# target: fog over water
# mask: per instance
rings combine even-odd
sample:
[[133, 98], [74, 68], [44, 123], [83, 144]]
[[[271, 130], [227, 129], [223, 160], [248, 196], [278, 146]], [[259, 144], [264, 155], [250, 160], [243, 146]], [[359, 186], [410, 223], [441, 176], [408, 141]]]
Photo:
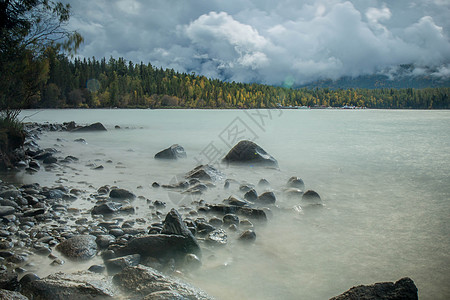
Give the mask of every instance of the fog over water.
[[[41, 147], [54, 147], [60, 151], [56, 157], [75, 156], [81, 160], [55, 172], [42, 170], [33, 175], [19, 173], [14, 180], [25, 183], [37, 182], [44, 186], [62, 185], [84, 189], [90, 194], [106, 183], [128, 189], [149, 199], [165, 201], [169, 207], [188, 203], [193, 199], [162, 189], [151, 188], [153, 182], [168, 183], [195, 167], [199, 162], [215, 164], [240, 138], [253, 140], [278, 160], [280, 170], [251, 167], [234, 167], [218, 164], [228, 178], [255, 184], [262, 178], [268, 179], [277, 198], [277, 207], [273, 208], [267, 224], [255, 224], [256, 242], [252, 245], [238, 245], [233, 233], [229, 232], [229, 245], [216, 251], [205, 249], [203, 255], [203, 267], [185, 279], [219, 299], [326, 299], [339, 294], [355, 285], [397, 280], [406, 276], [411, 277], [418, 287], [420, 299], [450, 299], [450, 183], [450, 111], [350, 110], [54, 110], [32, 111], [24, 110], [22, 114], [26, 121], [60, 123], [72, 120], [82, 125], [101, 121], [109, 131], [93, 133], [44, 132], [38, 142]], [[318, 191], [325, 205], [319, 208], [301, 207], [300, 201], [285, 198], [282, 191], [291, 175], [304, 179], [306, 188]], [[153, 155], [176, 142], [185, 148], [188, 159], [175, 161], [155, 161]], [[222, 182], [200, 197], [208, 202], [220, 202], [232, 194], [243, 196], [236, 187], [224, 190]], [[136, 199], [132, 204], [138, 208], [135, 218], [151, 216], [146, 200]], [[88, 210], [94, 204], [88, 199], [79, 199], [74, 205]], [[70, 264], [41, 270], [42, 275], [64, 268], [80, 268]], [[104, 170], [92, 170], [92, 165], [104, 165]], [[86, 143], [73, 142], [78, 138], [84, 138]]]

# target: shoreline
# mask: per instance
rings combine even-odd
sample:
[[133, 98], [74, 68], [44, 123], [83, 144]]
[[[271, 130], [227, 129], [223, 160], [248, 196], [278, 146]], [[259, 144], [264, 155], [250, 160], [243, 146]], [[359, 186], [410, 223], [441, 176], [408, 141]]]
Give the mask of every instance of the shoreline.
[[[259, 223], [265, 220], [257, 220], [264, 214], [264, 210], [250, 207], [242, 210], [231, 204], [217, 205], [213, 203], [199, 202], [183, 208], [183, 217], [177, 217], [175, 213], [165, 213], [171, 207], [163, 207], [163, 203], [142, 199], [135, 199], [131, 190], [125, 198], [112, 196], [111, 192], [119, 189], [112, 187], [95, 187], [96, 193], [88, 193], [68, 187], [42, 187], [35, 185], [25, 185], [15, 189], [11, 186], [6, 187], [2, 184], [2, 196], [16, 203], [16, 208], [12, 202], [8, 202], [14, 210], [9, 209], [9, 214], [2, 215], [2, 219], [10, 219], [9, 233], [2, 237], [2, 242], [7, 242], [1, 248], [12, 253], [2, 255], [6, 264], [11, 263], [7, 269], [17, 273], [17, 279], [33, 270], [32, 266], [27, 270], [27, 259], [36, 255], [46, 256], [52, 260], [51, 264], [64, 266], [64, 260], [71, 260], [55, 249], [65, 241], [80, 234], [86, 236], [96, 236], [95, 242], [96, 246], [94, 257], [103, 258], [103, 263], [93, 268], [105, 273], [106, 261], [117, 259], [112, 269], [125, 267], [126, 272], [134, 271], [152, 275], [182, 277], [192, 269], [200, 269], [202, 258], [192, 253], [183, 253], [179, 258], [179, 249], [185, 249], [185, 244], [172, 250], [177, 255], [144, 261], [147, 257], [141, 253], [139, 258], [130, 252], [130, 243], [136, 235], [151, 236], [166, 239], [166, 235], [175, 234], [191, 240], [193, 235], [201, 250], [209, 253], [226, 241], [227, 237], [242, 239], [245, 244], [252, 243], [257, 236]], [[160, 221], [155, 223], [151, 220], [132, 220], [134, 211], [133, 201], [146, 200]], [[64, 160], [41, 165], [50, 170], [57, 167], [51, 165], [57, 163], [66, 168], [77, 163], [75, 158], [65, 157]], [[198, 187], [190, 192], [195, 193], [204, 188], [200, 184], [208, 185], [210, 180], [203, 182], [193, 177], [191, 182], [179, 192], [185, 192], [196, 185]], [[85, 211], [71, 206], [77, 200], [87, 200], [91, 207]], [[52, 228], [51, 232], [34, 234], [34, 230], [41, 226], [45, 228]], [[40, 280], [32, 273], [21, 278], [38, 282], [47, 280]], [[207, 299], [199, 289], [190, 288], [192, 293], [200, 293], [196, 299]], [[172, 214], [171, 226], [164, 232], [165, 221]], [[154, 268], [149, 270], [138, 266], [144, 263]], [[173, 285], [180, 284], [167, 277], [162, 277]], [[118, 249], [125, 256], [112, 257]], [[211, 211], [224, 217], [218, 218], [207, 213]], [[90, 278], [91, 273], [83, 273], [82, 277]], [[112, 279], [108, 275], [98, 275], [94, 276]], [[162, 273], [150, 273], [155, 269], [159, 269]], [[231, 233], [233, 231], [243, 231], [239, 235]], [[28, 282], [23, 282], [24, 286], [33, 286]], [[96, 206], [98, 210], [93, 215], [92, 211]], [[38, 134], [31, 140], [37, 142]], [[227, 199], [236, 202], [242, 199]], [[145, 240], [143, 245], [148, 245], [149, 240]], [[27, 294], [31, 288], [24, 288]], [[92, 243], [86, 243], [91, 245], [86, 248], [94, 247]], [[175, 186], [165, 188], [178, 189]], [[110, 203], [119, 203], [116, 207]], [[190, 215], [191, 221], [185, 218]], [[65, 283], [72, 282], [68, 278]], [[169, 244], [175, 243], [171, 239]], [[18, 285], [11, 285], [18, 289]], [[115, 290], [114, 286], [108, 288]], [[48, 155], [43, 160], [53, 155]], [[97, 290], [89, 292], [97, 293]]]

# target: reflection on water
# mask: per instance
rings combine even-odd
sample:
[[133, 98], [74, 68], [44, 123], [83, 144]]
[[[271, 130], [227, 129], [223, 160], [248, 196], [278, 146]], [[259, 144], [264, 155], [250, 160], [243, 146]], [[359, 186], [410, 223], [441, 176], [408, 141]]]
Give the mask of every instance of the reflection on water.
[[[227, 177], [256, 185], [261, 178], [268, 179], [277, 198], [277, 207], [272, 209], [272, 216], [267, 224], [255, 226], [257, 238], [254, 245], [242, 245], [236, 242], [235, 233], [229, 232], [229, 245], [223, 249], [205, 250], [202, 268], [187, 279], [220, 299], [326, 299], [342, 292], [354, 285], [385, 281], [394, 281], [406, 276], [412, 277], [418, 287], [421, 299], [446, 299], [450, 297], [450, 243], [449, 239], [450, 157], [450, 113], [446, 111], [311, 111], [284, 111], [265, 118], [264, 126], [260, 126], [245, 111], [145, 110], [46, 110], [32, 116], [26, 121], [49, 122], [75, 121], [81, 123], [101, 122], [110, 130], [100, 133], [44, 132], [38, 142], [41, 147], [55, 147], [62, 158], [70, 154], [81, 159], [60, 170], [40, 172], [34, 175], [18, 174], [14, 181], [26, 183], [38, 182], [45, 186], [63, 185], [83, 189], [89, 194], [104, 184], [120, 186], [151, 200], [160, 200], [175, 205], [186, 200], [161, 188], [151, 188], [152, 182], [169, 183], [215, 153], [215, 157], [228, 151], [229, 131], [237, 129], [242, 137], [251, 138], [279, 161], [280, 170], [221, 166]], [[285, 198], [282, 191], [290, 176], [300, 176], [307, 187], [319, 193], [325, 205], [320, 208], [293, 209], [300, 202]], [[188, 159], [171, 162], [153, 160], [154, 154], [175, 143], [182, 145], [188, 154]], [[220, 202], [232, 194], [243, 196], [236, 186], [224, 191], [222, 182], [201, 197], [208, 202]], [[137, 198], [132, 204], [138, 208], [136, 217], [152, 217], [146, 202]], [[71, 205], [89, 210], [92, 204], [86, 197]], [[87, 143], [73, 142], [82, 137]], [[32, 115], [33, 111], [24, 111], [22, 115]], [[104, 170], [93, 170], [101, 164]], [[122, 129], [113, 129], [118, 124]]]

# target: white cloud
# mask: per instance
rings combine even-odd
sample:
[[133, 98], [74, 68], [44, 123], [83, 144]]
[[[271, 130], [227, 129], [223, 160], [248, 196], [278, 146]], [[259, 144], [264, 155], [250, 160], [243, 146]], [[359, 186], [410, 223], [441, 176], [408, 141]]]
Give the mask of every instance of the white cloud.
[[[78, 28], [85, 38], [85, 43], [80, 52], [84, 57], [117, 55], [136, 62], [150, 62], [155, 65], [227, 80], [280, 84], [287, 78], [293, 79], [297, 84], [321, 78], [337, 78], [344, 75], [353, 76], [386, 70], [401, 64], [413, 63], [422, 66], [446, 66], [450, 65], [449, 19], [450, 5], [447, 1], [429, 0], [411, 2], [407, 0], [388, 1], [372, 0], [365, 1], [325, 0], [282, 0], [278, 1], [256, 0], [219, 0], [201, 1], [155, 0], [150, 3], [144, 0], [113, 0], [109, 1], [65, 0], [73, 5], [72, 28]], [[448, 67], [441, 67], [435, 76], [446, 76]]]

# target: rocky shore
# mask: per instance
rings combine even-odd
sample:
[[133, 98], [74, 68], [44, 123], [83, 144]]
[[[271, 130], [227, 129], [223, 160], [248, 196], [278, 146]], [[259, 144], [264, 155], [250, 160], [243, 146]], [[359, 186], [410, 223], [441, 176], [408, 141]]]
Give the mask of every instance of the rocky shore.
[[[208, 165], [201, 165], [189, 171], [176, 183], [153, 182], [152, 187], [156, 189], [166, 189], [182, 195], [200, 195], [208, 189], [224, 189], [230, 191], [230, 196], [217, 202], [207, 202], [200, 197], [196, 200], [176, 207], [171, 207], [162, 201], [145, 199], [154, 218], [136, 218], [135, 192], [112, 185], [96, 187], [94, 193], [63, 185], [47, 187], [36, 183], [17, 186], [0, 182], [0, 299], [213, 299], [207, 293], [185, 282], [186, 275], [201, 270], [203, 260], [217, 249], [229, 246], [230, 239], [234, 239], [245, 247], [251, 247], [258, 237], [258, 228], [269, 222], [271, 214], [277, 212], [277, 199], [267, 180], [261, 179], [256, 185], [229, 179], [220, 170]], [[15, 169], [38, 175], [41, 168], [48, 170], [66, 168], [70, 172], [70, 166], [77, 163], [78, 158], [74, 156], [58, 157], [56, 148], [41, 149], [38, 144], [40, 134], [44, 131], [78, 131], [107, 130], [99, 123], [83, 127], [72, 122], [61, 124], [27, 124], [25, 147], [17, 151], [19, 159], [15, 164]], [[417, 299], [417, 289], [410, 278], [398, 282], [364, 290], [360, 287], [347, 292], [334, 299]], [[242, 141], [224, 158], [234, 163], [260, 163], [264, 166], [278, 167], [276, 160], [253, 142]], [[322, 200], [316, 191], [306, 190], [302, 178], [292, 176], [282, 188], [286, 196], [297, 199], [300, 204], [297, 208], [322, 206]], [[39, 275], [41, 266], [36, 261], [49, 267], [64, 266], [68, 262], [88, 266], [84, 269], [76, 272], [56, 272], [40, 279]], [[155, 158], [185, 158], [184, 150], [180, 145], [173, 145]], [[72, 205], [80, 200], [93, 204], [85, 209]], [[258, 194], [256, 186], [265, 191]]]

